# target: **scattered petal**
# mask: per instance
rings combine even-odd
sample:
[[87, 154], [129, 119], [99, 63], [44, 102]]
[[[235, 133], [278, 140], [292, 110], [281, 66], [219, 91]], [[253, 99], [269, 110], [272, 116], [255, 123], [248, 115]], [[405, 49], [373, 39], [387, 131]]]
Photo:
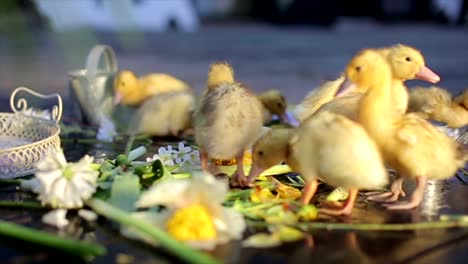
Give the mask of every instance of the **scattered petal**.
[[59, 228], [65, 227], [69, 222], [66, 218], [67, 209], [55, 209], [43, 215], [42, 220], [45, 223], [49, 225], [55, 226]]
[[281, 245], [281, 241], [279, 236], [274, 234], [263, 233], [259, 233], [254, 235], [253, 235], [248, 238], [242, 242], [242, 246], [245, 247], [264, 248], [275, 247]]
[[83, 209], [79, 209], [81, 210], [78, 210], [78, 215], [85, 220], [91, 222], [96, 221], [98, 216], [97, 215], [94, 211], [87, 210]]

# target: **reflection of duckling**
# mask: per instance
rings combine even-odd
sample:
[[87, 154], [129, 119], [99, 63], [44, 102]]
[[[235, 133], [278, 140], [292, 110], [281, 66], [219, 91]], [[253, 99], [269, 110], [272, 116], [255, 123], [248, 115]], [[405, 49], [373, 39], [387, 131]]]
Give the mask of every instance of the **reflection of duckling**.
[[[382, 48], [377, 50], [390, 63], [393, 74], [392, 87], [392, 97], [395, 103], [394, 109], [400, 113], [406, 112], [408, 101], [408, 95], [407, 90], [403, 83], [404, 81], [417, 78], [435, 83], [439, 81], [439, 76], [426, 67], [424, 58], [418, 50], [408, 46], [399, 44], [391, 47]], [[363, 93], [367, 91], [367, 87], [354, 87], [348, 90], [346, 95], [335, 98], [336, 93], [339, 87], [344, 81], [344, 77], [342, 76], [336, 80], [328, 82], [312, 91], [296, 108], [294, 114], [301, 122], [319, 110], [324, 111], [330, 111], [344, 115], [352, 119], [356, 119], [359, 101]]]
[[210, 68], [207, 83], [207, 87], [202, 96], [201, 101], [195, 113], [194, 117], [195, 139], [200, 147], [201, 160], [203, 169], [208, 171], [208, 158], [223, 159], [230, 159], [235, 157], [237, 161], [237, 168], [233, 178], [234, 183], [243, 185], [245, 180], [243, 168], [243, 157], [245, 148], [253, 143], [262, 129], [262, 104], [254, 94], [248, 90], [246, 86], [234, 81], [234, 72], [230, 65], [226, 63], [215, 63]]
[[139, 105], [145, 100], [154, 95], [168, 92], [181, 91], [185, 91], [190, 89], [186, 83], [170, 75], [161, 73], [154, 73], [143, 76], [139, 78], [132, 72], [128, 70], [124, 70], [119, 72], [114, 81], [114, 88], [115, 92], [114, 99], [114, 104], [122, 103], [126, 105]]
[[175, 136], [180, 136], [181, 133], [191, 127], [192, 116], [195, 105], [195, 99], [192, 93], [188, 91], [178, 91], [176, 92], [169, 92], [153, 96], [145, 101], [141, 105], [133, 116], [128, 129], [130, 133], [141, 133], [153, 136], [166, 136], [170, 135]]
[[452, 101], [452, 97], [449, 91], [433, 86], [429, 88], [415, 87], [410, 90], [410, 96], [408, 112], [415, 112], [425, 119], [430, 119], [447, 123], [448, 126], [456, 128], [468, 125], [468, 109]]
[[263, 105], [263, 119], [264, 125], [272, 120], [272, 115], [277, 115], [283, 123], [288, 123], [288, 118], [286, 114], [287, 102], [285, 98], [279, 90], [268, 90], [258, 96]]
[[309, 203], [317, 188], [317, 178], [333, 186], [349, 189], [349, 197], [341, 209], [337, 210], [327, 209], [321, 209], [321, 212], [332, 215], [351, 214], [358, 189], [372, 189], [381, 187], [389, 181], [379, 152], [376, 145], [361, 126], [340, 115], [324, 111], [308, 119], [295, 130], [283, 128], [279, 129], [273, 129], [255, 143], [252, 152], [253, 164], [248, 178], [248, 182], [252, 181], [264, 170], [279, 163], [283, 160], [295, 171], [300, 173], [304, 178], [306, 182], [301, 200], [305, 204]]
[[[387, 209], [410, 209], [418, 206], [421, 202], [427, 179], [444, 179], [454, 175], [458, 168], [463, 166], [467, 157], [455, 141], [444, 134], [425, 120], [415, 114], [398, 114], [394, 109], [392, 94], [391, 69], [383, 57], [374, 50], [365, 50], [356, 55], [348, 65], [345, 72], [347, 78], [358, 86], [369, 87], [369, 92], [362, 98], [360, 108], [359, 121], [378, 145], [386, 163], [404, 177], [416, 178], [417, 186], [408, 202], [386, 205]], [[393, 194], [397, 199], [400, 194], [400, 190], [396, 190]], [[339, 91], [346, 90], [346, 86], [342, 86]]]
[[465, 89], [461, 94], [454, 97], [453, 101], [454, 103], [462, 106], [468, 109], [468, 89]]

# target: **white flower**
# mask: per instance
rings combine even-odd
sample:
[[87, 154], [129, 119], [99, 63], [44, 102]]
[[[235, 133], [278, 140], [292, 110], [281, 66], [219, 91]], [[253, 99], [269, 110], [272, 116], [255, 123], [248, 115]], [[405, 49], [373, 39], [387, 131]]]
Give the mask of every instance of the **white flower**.
[[65, 227], [69, 222], [66, 218], [67, 209], [57, 209], [51, 211], [44, 215], [43, 214], [42, 220], [43, 222], [49, 225], [55, 226], [59, 228]]
[[[222, 205], [228, 192], [228, 186], [226, 182], [215, 179], [212, 175], [203, 172], [193, 175], [192, 179], [178, 179], [163, 181], [153, 186], [146, 192], [142, 194], [137, 204], [138, 207], [150, 207], [158, 205], [166, 206], [166, 210], [161, 213], [147, 212], [143, 212], [135, 213], [135, 217], [146, 219], [155, 225], [164, 229], [175, 238], [197, 248], [206, 249], [212, 249], [218, 244], [225, 243], [232, 239], [241, 239], [246, 226], [243, 216], [233, 208], [222, 207]], [[126, 230], [122, 233], [128, 234], [130, 230]]]
[[38, 198], [44, 205], [48, 204], [55, 208], [81, 208], [83, 205], [83, 201], [89, 199], [96, 190], [97, 184], [98, 171], [92, 169], [91, 165], [93, 161], [93, 157], [86, 155], [76, 163], [67, 163], [62, 150], [58, 151], [52, 151], [37, 164], [37, 171], [35, 174], [41, 185], [38, 189]]
[[28, 108], [20, 112], [23, 113], [25, 115], [36, 117], [44, 119], [51, 120], [51, 114], [49, 110], [43, 110], [31, 108]]
[[116, 129], [114, 124], [111, 119], [103, 115], [102, 115], [100, 119], [100, 126], [98, 130], [97, 137], [98, 140], [106, 141], [108, 142], [112, 142], [114, 137], [117, 135]]
[[174, 160], [178, 152], [172, 149], [172, 146], [168, 145], [167, 148], [161, 147], [158, 150], [158, 154], [156, 154], [151, 158], [147, 158], [147, 162], [151, 162], [157, 160], [158, 158], [162, 162], [164, 166], [174, 166], [175, 164]]

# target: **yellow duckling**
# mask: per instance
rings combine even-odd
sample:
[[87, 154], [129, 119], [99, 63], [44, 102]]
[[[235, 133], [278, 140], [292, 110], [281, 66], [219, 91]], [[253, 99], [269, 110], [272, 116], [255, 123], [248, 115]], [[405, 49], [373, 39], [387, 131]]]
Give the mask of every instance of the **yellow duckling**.
[[144, 101], [132, 118], [129, 124], [128, 131], [130, 134], [137, 133], [141, 133], [153, 136], [180, 136], [183, 132], [192, 127], [192, 117], [195, 106], [195, 97], [191, 91], [174, 91], [176, 92], [171, 92], [155, 95]]
[[[440, 80], [439, 76], [425, 66], [425, 62], [421, 53], [417, 50], [408, 46], [399, 44], [394, 46], [382, 48], [377, 50], [390, 63], [393, 74], [392, 96], [395, 102], [395, 110], [401, 113], [405, 113], [408, 105], [408, 93], [403, 81], [417, 78], [434, 83]], [[359, 101], [362, 95], [367, 91], [367, 87], [350, 87], [347, 91], [346, 95], [338, 94], [339, 98], [335, 98], [339, 87], [344, 82], [344, 77], [340, 76], [337, 80], [325, 83], [324, 85], [312, 91], [296, 108], [294, 113], [300, 122], [304, 120], [318, 111], [330, 111], [345, 115], [351, 119], [356, 120], [357, 116], [357, 110], [359, 107]]]
[[151, 96], [167, 92], [182, 91], [190, 90], [190, 87], [184, 82], [170, 75], [161, 73], [154, 73], [143, 76], [139, 78], [131, 71], [127, 70], [121, 70], [114, 80], [114, 104], [118, 104], [120, 103], [131, 106], [139, 105], [145, 100], [151, 97]]
[[235, 157], [237, 161], [237, 168], [233, 176], [233, 184], [245, 185], [245, 177], [243, 167], [243, 157], [245, 149], [252, 144], [262, 130], [262, 105], [258, 98], [243, 84], [235, 82], [234, 77], [234, 72], [231, 66], [226, 63], [216, 63], [211, 66], [208, 74], [207, 87], [203, 93], [201, 101], [196, 110], [194, 116], [195, 139], [200, 148], [201, 161], [203, 170], [208, 170], [208, 162], [209, 158], [227, 160]]
[[306, 181], [301, 200], [303, 204], [308, 204], [316, 191], [317, 185], [317, 178], [333, 186], [346, 188], [349, 192], [349, 197], [341, 209], [336, 210], [328, 209], [321, 209], [322, 213], [334, 215], [349, 215], [352, 211], [358, 190], [379, 188], [388, 183], [388, 177], [380, 154], [376, 145], [360, 125], [340, 115], [330, 112], [324, 111], [306, 120], [297, 128], [281, 128], [273, 129], [267, 133], [255, 143], [252, 152], [252, 165], [248, 180], [250, 184], [262, 171], [284, 161], [295, 171], [301, 174]]
[[408, 112], [415, 112], [425, 119], [429, 119], [439, 121], [446, 123], [449, 127], [456, 128], [462, 127], [468, 124], [468, 109], [452, 100], [452, 95], [447, 90], [433, 86], [429, 88], [413, 87], [410, 91], [410, 95]]
[[286, 112], [287, 106], [287, 102], [281, 91], [274, 89], [262, 93], [258, 96], [263, 105], [263, 123], [265, 124], [271, 121], [273, 115], [277, 115], [280, 119], [281, 122], [285, 123], [289, 123], [289, 119]]
[[[370, 87], [368, 93], [362, 98], [359, 115], [359, 122], [378, 145], [386, 164], [395, 169], [400, 176], [411, 178], [416, 178], [417, 185], [409, 201], [385, 205], [389, 209], [409, 209], [417, 207], [422, 202], [424, 188], [428, 179], [444, 179], [454, 175], [457, 170], [464, 166], [467, 156], [457, 142], [447, 136], [424, 119], [413, 113], [405, 114], [398, 113], [394, 108], [395, 104], [392, 97], [392, 76], [391, 70], [385, 59], [375, 50], [364, 50], [356, 55], [347, 66], [345, 73], [348, 80], [358, 86]], [[391, 195], [397, 199], [402, 194], [401, 185], [393, 183]], [[341, 85], [339, 92], [347, 90], [346, 85]]]

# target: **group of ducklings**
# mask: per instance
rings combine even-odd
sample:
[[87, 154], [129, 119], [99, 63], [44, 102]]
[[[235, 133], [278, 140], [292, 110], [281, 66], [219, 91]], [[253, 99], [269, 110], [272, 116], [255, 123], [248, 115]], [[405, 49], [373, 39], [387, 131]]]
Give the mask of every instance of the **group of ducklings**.
[[[154, 135], [177, 135], [186, 129], [194, 128], [195, 140], [200, 149], [200, 157], [203, 170], [214, 172], [209, 159], [236, 159], [237, 168], [232, 177], [232, 185], [250, 186], [261, 172], [284, 161], [295, 171], [302, 175], [306, 181], [300, 202], [308, 204], [316, 192], [319, 180], [333, 186], [347, 189], [349, 193], [347, 200], [342, 204], [324, 204], [320, 212], [331, 215], [351, 215], [358, 190], [375, 190], [389, 183], [388, 169], [396, 170], [397, 175], [388, 192], [369, 193], [368, 199], [383, 202], [385, 207], [392, 210], [416, 208], [421, 202], [427, 179], [444, 179], [453, 175], [468, 159], [467, 148], [434, 127], [427, 119], [433, 119], [444, 122], [451, 126], [460, 127], [468, 124], [468, 91], [454, 98], [446, 91], [440, 88], [415, 88], [409, 93], [403, 81], [417, 78], [436, 84], [440, 79], [438, 75], [428, 68], [421, 53], [412, 47], [400, 45], [378, 49], [366, 49], [356, 54], [338, 79], [325, 83], [311, 92], [294, 110], [294, 115], [300, 123], [298, 126], [273, 128], [265, 132], [263, 125], [270, 120], [272, 114], [278, 115], [283, 122], [290, 122], [286, 112], [287, 102], [278, 90], [269, 91], [261, 95], [255, 95], [246, 85], [235, 80], [233, 68], [226, 62], [212, 64], [209, 69], [206, 88], [198, 99], [186, 83], [166, 74], [152, 74], [139, 79], [129, 71], [122, 71], [115, 80], [115, 103], [139, 105], [138, 112], [130, 123], [133, 130]], [[417, 186], [407, 202], [397, 202], [400, 196], [405, 196], [402, 187], [404, 178], [416, 178]], [[243, 167], [244, 154], [247, 148], [252, 148], [252, 165], [249, 175], [245, 175]]]

